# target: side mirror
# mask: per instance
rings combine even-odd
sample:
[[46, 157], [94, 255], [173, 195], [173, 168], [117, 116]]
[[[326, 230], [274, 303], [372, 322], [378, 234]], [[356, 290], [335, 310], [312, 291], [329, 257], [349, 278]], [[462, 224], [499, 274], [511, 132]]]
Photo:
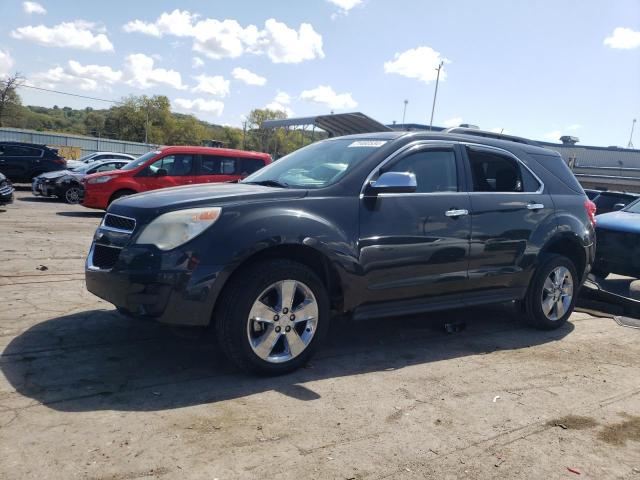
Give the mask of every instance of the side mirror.
[[385, 193], [414, 193], [417, 189], [417, 183], [415, 175], [413, 173], [405, 172], [386, 172], [381, 174], [377, 180], [369, 183], [368, 191], [374, 194]]
[[623, 203], [618, 203], [613, 205], [613, 211], [618, 211], [622, 209], [627, 205]]
[[162, 168], [161, 168], [157, 170], [155, 175], [157, 176], [155, 177], [163, 177], [168, 175], [168, 171], [166, 169]]

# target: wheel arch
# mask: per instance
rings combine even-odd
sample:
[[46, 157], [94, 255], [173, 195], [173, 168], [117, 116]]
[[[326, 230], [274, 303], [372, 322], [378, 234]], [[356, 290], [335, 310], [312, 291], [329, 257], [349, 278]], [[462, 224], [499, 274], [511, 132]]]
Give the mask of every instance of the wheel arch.
[[327, 254], [314, 247], [302, 244], [280, 244], [273, 246], [267, 247], [251, 254], [245, 258], [230, 271], [217, 296], [219, 298], [233, 279], [242, 273], [250, 266], [258, 262], [279, 259], [285, 259], [297, 262], [308, 267], [316, 273], [327, 289], [329, 296], [332, 310], [342, 310], [344, 303], [344, 292], [343, 283], [337, 269]]
[[557, 254], [562, 255], [570, 259], [575, 264], [579, 279], [582, 278], [587, 267], [587, 256], [581, 239], [574, 235], [568, 233], [554, 236], [544, 246], [541, 251], [542, 254]]

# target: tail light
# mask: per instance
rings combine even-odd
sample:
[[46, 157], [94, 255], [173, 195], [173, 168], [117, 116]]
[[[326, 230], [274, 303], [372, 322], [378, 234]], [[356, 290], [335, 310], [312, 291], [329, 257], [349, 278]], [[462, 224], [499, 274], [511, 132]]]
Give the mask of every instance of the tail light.
[[67, 163], [65, 159], [63, 158], [56, 158], [58, 159], [54, 159], [54, 163], [56, 163], [62, 165], [66, 165]]
[[587, 200], [584, 202], [584, 206], [588, 216], [590, 222], [591, 222], [592, 226], [596, 226], [596, 220], [595, 216], [597, 208], [595, 203], [591, 200]]

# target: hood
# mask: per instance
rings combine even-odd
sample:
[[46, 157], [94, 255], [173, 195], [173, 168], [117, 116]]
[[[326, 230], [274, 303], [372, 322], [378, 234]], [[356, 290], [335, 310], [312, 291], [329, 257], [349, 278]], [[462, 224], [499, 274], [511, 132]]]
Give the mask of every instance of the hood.
[[597, 221], [596, 225], [598, 229], [603, 229], [640, 234], [640, 214], [624, 211], [617, 211], [595, 216]]
[[74, 173], [69, 170], [64, 169], [66, 170], [61, 170], [44, 173], [40, 174], [37, 178], [44, 179], [53, 179], [62, 177], [68, 175], [74, 175]]
[[88, 180], [92, 178], [107, 176], [117, 176], [126, 175], [130, 173], [136, 171], [134, 170], [110, 170], [112, 171], [101, 172], [83, 176], [83, 180]]
[[301, 198], [306, 195], [307, 191], [302, 189], [289, 189], [237, 183], [218, 183], [183, 186], [156, 190], [125, 197], [112, 203], [108, 211], [115, 214], [134, 217], [151, 215], [155, 216], [168, 211], [204, 206], [221, 206], [246, 202], [252, 202], [281, 199]]

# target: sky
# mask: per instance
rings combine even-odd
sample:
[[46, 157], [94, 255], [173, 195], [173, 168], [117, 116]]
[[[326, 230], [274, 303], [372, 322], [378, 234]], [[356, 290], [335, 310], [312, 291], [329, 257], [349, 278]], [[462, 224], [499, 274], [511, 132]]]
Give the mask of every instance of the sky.
[[[260, 0], [176, 0], [87, 2], [78, 0], [0, 1], [0, 76], [19, 71], [30, 85], [114, 101], [128, 95], [167, 95], [174, 110], [218, 124], [240, 126], [251, 109], [268, 107], [295, 116], [360, 111], [384, 123], [401, 122], [406, 99], [406, 123], [429, 124], [438, 64], [443, 63], [433, 124], [447, 127], [469, 122], [481, 128], [555, 142], [562, 135], [578, 136], [581, 144], [627, 146], [633, 118], [640, 118], [640, 0]], [[22, 103], [30, 105], [106, 108], [110, 103], [21, 88]], [[634, 143], [640, 147], [640, 125]]]

